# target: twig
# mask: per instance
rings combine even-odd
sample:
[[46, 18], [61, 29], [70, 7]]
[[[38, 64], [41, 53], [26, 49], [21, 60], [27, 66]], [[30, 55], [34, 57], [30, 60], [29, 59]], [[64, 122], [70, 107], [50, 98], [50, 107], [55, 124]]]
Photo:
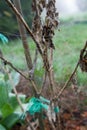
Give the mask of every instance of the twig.
[[[20, 20], [19, 17], [15, 16], [17, 17], [17, 23], [18, 21], [20, 35], [22, 40], [24, 51], [25, 56], [27, 64], [29, 70], [31, 70], [33, 65], [32, 66], [32, 61], [31, 57], [30, 50], [27, 39], [26, 30], [23, 24]], [[21, 14], [23, 18], [22, 7], [21, 9], [21, 4], [20, 0], [14, 0], [14, 3], [18, 11], [21, 13]]]
[[4, 65], [4, 69], [8, 76], [11, 84], [14, 92], [16, 96], [17, 100], [22, 111], [23, 113], [24, 111], [24, 109], [21, 102], [20, 97], [19, 99], [18, 94], [16, 88], [14, 86], [11, 75], [10, 76], [9, 71], [7, 67], [5, 66]]
[[82, 59], [82, 57], [87, 47], [87, 40], [83, 49], [82, 48], [80, 55], [80, 59]]
[[29, 71], [29, 75], [32, 80], [34, 77], [34, 73], [36, 66], [37, 63], [38, 51], [36, 47], [34, 60], [33, 62], [33, 66], [31, 70]]
[[7, 65], [8, 65], [12, 68], [22, 76], [26, 79], [29, 80], [29, 78], [28, 78], [21, 72], [15, 67], [14, 67], [12, 63], [8, 61], [3, 57], [0, 56], [0, 59], [3, 60], [4, 64]]
[[34, 81], [27, 77], [15, 67], [14, 67], [12, 63], [8, 61], [4, 58], [0, 56], [0, 59], [3, 60], [5, 65], [7, 64], [8, 65], [12, 68], [22, 76], [27, 80], [29, 80], [31, 82], [34, 89], [37, 95], [38, 93], [38, 91], [36, 86], [34, 82]]
[[12, 0], [5, 0], [15, 13], [20, 20], [22, 22], [26, 29], [29, 33], [32, 38], [35, 42], [38, 49], [41, 55], [43, 54], [42, 47], [41, 46], [34, 36], [28, 25], [22, 16], [16, 8], [15, 5], [10, 1]]
[[47, 75], [47, 71], [45, 71], [44, 77], [42, 85], [40, 92], [40, 95], [42, 93], [45, 86]]
[[[8, 72], [7, 68], [5, 66], [6, 69], [5, 70], [9, 77], [11, 84], [13, 87], [13, 91], [15, 94], [19, 105], [23, 113], [24, 113], [24, 109], [22, 105], [22, 103], [19, 97], [18, 96], [18, 95], [17, 91], [13, 84], [12, 79], [9, 73]], [[31, 130], [35, 130], [34, 129], [30, 122], [28, 118], [26, 117], [25, 119], [26, 121], [29, 125], [31, 129]]]
[[[52, 100], [60, 97], [63, 92], [68, 85], [69, 83], [72, 79], [78, 68], [80, 60], [81, 59], [79, 59], [77, 64], [74, 70], [69, 78], [63, 87], [60, 91], [57, 96], [55, 96]], [[81, 51], [80, 56], [80, 58], [81, 58], [83, 54], [87, 47], [87, 41], [86, 41], [85, 45]]]
[[58, 94], [57, 99], [59, 97], [68, 85], [72, 78], [76, 72], [79, 65], [79, 60], [73, 72], [66, 83], [65, 84], [63, 88], [62, 88]]
[[50, 58], [49, 62], [50, 64], [49, 77], [50, 83], [53, 95], [55, 94], [54, 81], [53, 70], [53, 66], [52, 68], [53, 64], [53, 48], [50, 48], [50, 56], [49, 60]]
[[46, 113], [46, 115], [48, 120], [52, 128], [52, 130], [56, 130], [56, 129], [52, 121], [52, 119], [51, 121]]

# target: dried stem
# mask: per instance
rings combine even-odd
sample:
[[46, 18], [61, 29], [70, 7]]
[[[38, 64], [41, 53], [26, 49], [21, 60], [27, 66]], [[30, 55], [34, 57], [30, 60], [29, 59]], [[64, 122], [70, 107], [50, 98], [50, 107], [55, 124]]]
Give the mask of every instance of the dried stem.
[[[24, 113], [24, 109], [22, 105], [22, 103], [19, 97], [18, 97], [18, 94], [16, 88], [14, 87], [13, 81], [12, 81], [11, 75], [9, 74], [9, 71], [8, 68], [4, 65], [4, 70], [7, 73], [12, 86], [13, 86], [13, 92], [15, 93], [16, 96], [16, 98], [21, 109], [21, 110]], [[29, 126], [30, 126], [31, 130], [34, 130], [34, 127], [31, 124], [29, 120], [27, 117], [25, 118], [26, 123], [28, 123]], [[2, 57], [3, 55], [1, 49], [0, 52], [2, 55], [0, 57], [1, 60], [3, 60], [5, 62], [5, 65], [7, 61]], [[23, 74], [16, 69], [16, 70], [18, 73], [22, 74], [23, 77]], [[12, 66], [11, 66], [13, 68], [13, 65], [11, 64]], [[15, 68], [15, 67], [14, 67]], [[14, 69], [15, 70], [15, 69]], [[25, 76], [24, 76], [25, 77]]]
[[57, 98], [60, 96], [68, 85], [70, 81], [71, 81], [73, 77], [76, 72], [79, 65], [79, 60], [73, 72], [66, 83], [65, 84], [58, 94]]
[[52, 130], [56, 130], [56, 129], [52, 121], [52, 119], [51, 121], [46, 113], [46, 115], [48, 120], [52, 128]]
[[50, 83], [53, 95], [55, 94], [54, 82], [53, 71], [53, 48], [50, 48], [50, 57], [49, 60], [50, 58], [49, 62], [50, 64], [49, 77]]
[[[75, 68], [71, 75], [63, 87], [60, 91], [57, 96], [55, 96], [52, 100], [56, 98], [58, 99], [66, 88], [72, 79], [76, 72], [78, 68], [80, 60], [81, 59], [79, 59]], [[87, 47], [87, 40], [85, 44], [85, 45], [81, 51], [80, 56], [80, 58], [81, 58], [83, 54]]]
[[37, 63], [38, 51], [36, 47], [34, 60], [33, 62], [33, 66], [31, 70], [29, 72], [30, 78], [33, 79], [34, 77], [34, 73], [36, 66]]
[[0, 59], [3, 60], [5, 65], [8, 65], [12, 68], [22, 76], [26, 79], [30, 81], [32, 85], [34, 90], [35, 90], [36, 94], [38, 94], [38, 91], [36, 86], [34, 82], [34, 81], [27, 77], [15, 67], [14, 67], [12, 63], [8, 61], [4, 58], [0, 56]]
[[46, 70], [44, 76], [44, 77], [42, 85], [40, 92], [40, 95], [42, 93], [46, 83], [47, 74]]
[[9, 71], [7, 67], [5, 66], [4, 68], [6, 69], [4, 69], [8, 76], [11, 84], [14, 92], [16, 96], [16, 98], [20, 107], [22, 111], [23, 113], [24, 111], [20, 98], [19, 99], [18, 94], [16, 88], [14, 87], [14, 83], [13, 83], [11, 75], [10, 76]]
[[[27, 39], [26, 30], [23, 24], [20, 20], [18, 16], [17, 15], [17, 20], [18, 22], [20, 35], [22, 40], [24, 51], [25, 56], [28, 68], [30, 69], [28, 70], [31, 70], [33, 66], [32, 63], [31, 54], [30, 56], [30, 51]], [[20, 13], [22, 15], [23, 15], [22, 12], [21, 4], [20, 0], [14, 0], [14, 3], [16, 7]]]
[[28, 25], [22, 16], [19, 12], [11, 1], [12, 0], [6, 0], [6, 1], [8, 4], [12, 9], [20, 20], [22, 22], [26, 29], [29, 33], [32, 38], [35, 42], [38, 49], [41, 55], [43, 54], [42, 48], [41, 47], [39, 43], [34, 36]]

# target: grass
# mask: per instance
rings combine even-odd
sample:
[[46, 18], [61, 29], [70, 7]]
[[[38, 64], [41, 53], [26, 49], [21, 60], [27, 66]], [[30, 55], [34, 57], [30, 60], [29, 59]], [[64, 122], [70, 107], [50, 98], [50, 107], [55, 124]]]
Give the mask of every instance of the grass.
[[[56, 75], [57, 80], [60, 82], [65, 82], [72, 72], [75, 67], [77, 62], [79, 58], [80, 50], [84, 47], [85, 43], [85, 42], [87, 39], [87, 30], [86, 32], [87, 25], [85, 24], [77, 24], [69, 23], [71, 24], [67, 25], [66, 24], [61, 26], [61, 30], [60, 32], [56, 31], [56, 36], [55, 34], [54, 42], [56, 45], [56, 50], [54, 52], [54, 67]], [[81, 72], [80, 68], [77, 73], [78, 84], [81, 85], [87, 85], [87, 74]]]
[[[85, 42], [87, 39], [87, 25], [85, 24], [80, 24], [82, 23], [75, 24], [72, 22], [61, 25], [60, 26], [60, 31], [56, 30], [55, 33], [54, 42], [56, 50], [55, 48], [54, 53], [54, 67], [55, 77], [58, 83], [64, 83], [68, 78], [74, 69], [76, 65], [79, 58], [80, 51], [84, 46]], [[23, 70], [27, 69], [26, 60], [25, 62], [24, 52], [21, 41], [19, 40], [15, 40], [17, 41], [8, 41], [11, 42], [6, 45], [1, 45], [0, 43], [0, 48], [1, 48], [5, 57], [10, 61], [18, 68]], [[87, 84], [87, 74], [81, 72], [80, 67], [77, 72], [77, 77], [78, 85], [82, 86], [82, 85], [86, 86]], [[42, 66], [40, 58], [39, 58], [37, 62], [38, 62], [36, 71], [34, 72], [40, 77], [39, 80], [40, 80], [43, 73]], [[28, 41], [29, 43], [32, 56], [33, 58], [34, 56], [34, 50], [35, 46], [31, 39], [29, 37]]]

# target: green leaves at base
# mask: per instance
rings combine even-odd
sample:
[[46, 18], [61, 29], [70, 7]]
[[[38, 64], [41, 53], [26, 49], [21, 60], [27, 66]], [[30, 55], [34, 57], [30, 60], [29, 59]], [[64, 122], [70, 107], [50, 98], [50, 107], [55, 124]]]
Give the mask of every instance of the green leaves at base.
[[6, 130], [6, 128], [0, 124], [0, 130]]
[[7, 117], [9, 115], [13, 112], [13, 109], [11, 105], [7, 103], [8, 104], [6, 104], [1, 108], [1, 112], [3, 116], [3, 118]]
[[[8, 129], [12, 128], [13, 125], [19, 120], [20, 116], [19, 114], [14, 113], [10, 115], [4, 119], [4, 120], [0, 123]], [[4, 130], [4, 129], [0, 129], [0, 130]], [[5, 129], [5, 130], [6, 130], [7, 129]]]

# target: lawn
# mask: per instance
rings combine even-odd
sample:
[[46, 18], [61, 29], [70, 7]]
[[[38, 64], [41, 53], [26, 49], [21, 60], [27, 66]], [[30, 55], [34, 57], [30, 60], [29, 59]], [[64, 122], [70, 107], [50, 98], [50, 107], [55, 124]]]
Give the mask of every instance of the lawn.
[[[64, 24], [60, 24], [60, 31], [57, 30], [55, 31], [54, 42], [56, 50], [55, 48], [54, 52], [54, 67], [55, 77], [58, 83], [64, 83], [68, 78], [72, 72], [76, 65], [79, 58], [80, 51], [84, 46], [85, 43], [87, 39], [87, 24], [79, 23], [77, 24], [73, 22], [67, 22]], [[18, 69], [25, 70], [27, 69], [27, 67], [24, 55], [24, 51], [23, 49], [21, 40], [18, 37], [17, 40], [12, 41], [9, 37], [9, 43], [5, 45], [5, 44], [0, 43], [0, 48], [2, 49], [4, 57], [14, 64]], [[80, 68], [78, 68], [77, 75], [77, 81], [79, 86], [83, 86], [82, 85], [86, 86], [87, 84], [87, 74], [81, 72]], [[35, 72], [41, 78], [43, 71], [40, 58], [38, 58], [37, 63], [38, 63], [37, 68]], [[28, 41], [30, 48], [32, 56], [34, 57], [34, 50], [35, 46], [31, 39], [29, 37]]]

